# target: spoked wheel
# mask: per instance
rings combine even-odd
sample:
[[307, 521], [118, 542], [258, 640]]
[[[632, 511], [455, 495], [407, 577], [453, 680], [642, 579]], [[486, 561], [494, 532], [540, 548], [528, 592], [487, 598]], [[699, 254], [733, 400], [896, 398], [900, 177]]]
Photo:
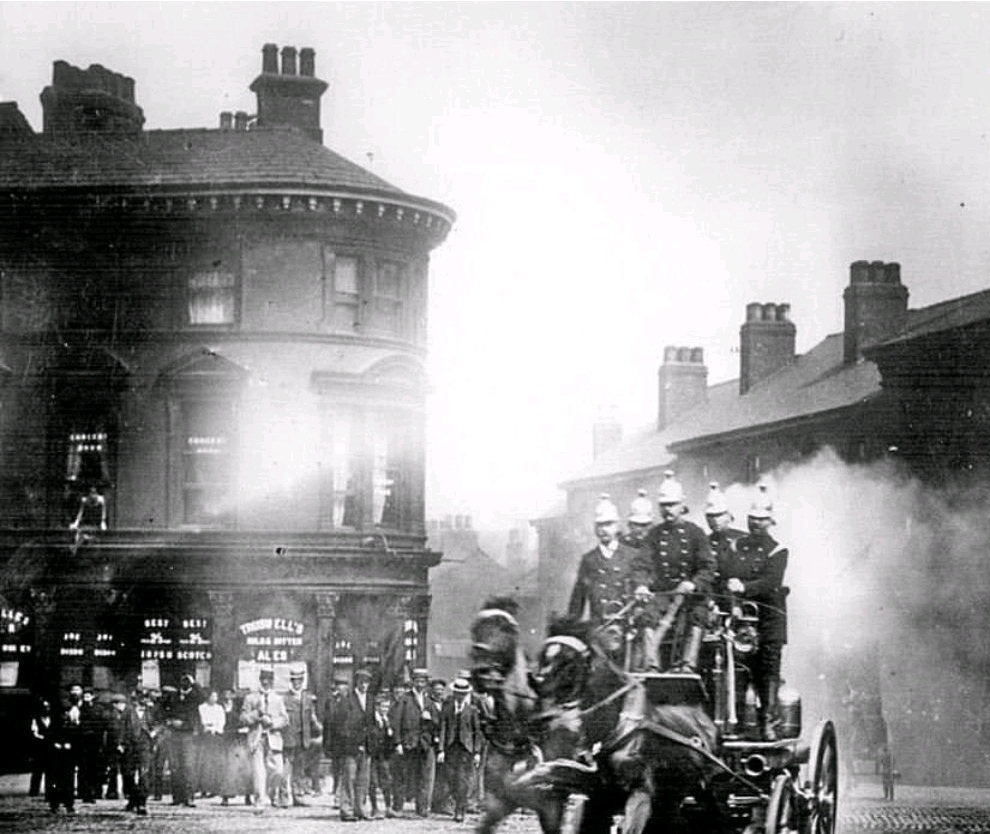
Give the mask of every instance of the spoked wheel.
[[776, 777], [772, 785], [771, 794], [766, 814], [765, 834], [799, 834], [799, 818], [795, 787], [791, 776], [785, 772]]
[[839, 767], [836, 734], [833, 724], [829, 721], [824, 721], [816, 727], [809, 760], [811, 769], [809, 801], [809, 824], [807, 834], [835, 834], [837, 815]]

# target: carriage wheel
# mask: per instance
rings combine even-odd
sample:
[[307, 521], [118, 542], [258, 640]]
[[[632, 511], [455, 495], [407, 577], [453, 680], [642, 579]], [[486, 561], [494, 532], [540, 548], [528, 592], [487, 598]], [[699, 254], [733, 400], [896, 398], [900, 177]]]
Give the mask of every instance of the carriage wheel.
[[798, 834], [798, 812], [795, 786], [789, 774], [783, 773], [775, 778], [772, 785], [771, 794], [766, 814], [765, 834]]
[[838, 753], [835, 729], [831, 721], [824, 721], [816, 727], [810, 755], [811, 774], [809, 802], [809, 819], [808, 834], [834, 834], [837, 817], [838, 783]]

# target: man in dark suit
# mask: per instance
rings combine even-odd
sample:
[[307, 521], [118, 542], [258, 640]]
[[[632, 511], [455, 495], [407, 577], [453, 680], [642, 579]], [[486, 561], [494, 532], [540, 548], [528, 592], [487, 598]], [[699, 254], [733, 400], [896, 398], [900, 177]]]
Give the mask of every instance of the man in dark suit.
[[100, 705], [96, 702], [93, 689], [85, 688], [80, 708], [80, 733], [78, 741], [78, 761], [86, 765], [79, 768], [77, 777], [79, 798], [86, 804], [93, 804], [97, 798], [101, 798], [102, 788], [101, 782], [103, 774], [102, 757], [105, 732], [105, 719]]
[[464, 821], [468, 796], [475, 771], [481, 763], [482, 738], [479, 714], [470, 697], [471, 687], [467, 679], [457, 678], [452, 685], [453, 697], [446, 700], [441, 708], [438, 761], [445, 764], [448, 780], [454, 799], [454, 821]]
[[74, 814], [75, 782], [75, 773], [78, 754], [78, 746], [81, 735], [80, 724], [80, 710], [82, 702], [82, 687], [73, 684], [69, 693], [68, 707], [56, 717], [49, 737], [51, 746], [45, 778], [45, 796], [52, 813], [57, 813], [60, 806], [64, 806], [66, 813]]
[[342, 746], [342, 736], [337, 730], [338, 713], [349, 691], [349, 683], [344, 677], [335, 677], [333, 681], [333, 691], [327, 699], [323, 715], [323, 752], [331, 761], [331, 773], [333, 784], [333, 794], [335, 801], [339, 790], [341, 780], [340, 775], [344, 757]]
[[435, 772], [435, 760], [439, 731], [439, 709], [427, 690], [429, 675], [427, 669], [419, 668], [413, 671], [413, 689], [404, 698], [398, 710], [399, 746], [396, 750], [403, 760], [403, 774], [406, 781], [406, 790], [414, 795], [416, 812], [421, 817], [429, 817]]
[[172, 805], [194, 806], [193, 799], [195, 791], [194, 779], [196, 759], [195, 736], [199, 721], [198, 707], [203, 699], [190, 674], [183, 674], [180, 680], [179, 690], [165, 700], [163, 707], [164, 718], [171, 731], [171, 742], [170, 759], [172, 771]]
[[124, 781], [129, 786], [127, 810], [132, 810], [139, 815], [146, 815], [155, 740], [158, 731], [154, 714], [154, 701], [150, 693], [140, 692], [135, 695], [133, 704], [126, 709], [124, 716], [122, 737], [123, 745], [122, 761], [127, 776]]
[[373, 713], [373, 703], [369, 690], [371, 675], [366, 669], [359, 669], [355, 672], [354, 685], [335, 712], [333, 732], [340, 738], [340, 747], [343, 757], [338, 795], [341, 820], [348, 821], [367, 819], [364, 804], [368, 795], [369, 773], [368, 739]]
[[393, 810], [395, 801], [394, 792], [393, 766], [397, 741], [397, 734], [391, 718], [392, 704], [389, 690], [380, 690], [375, 697], [374, 714], [370, 724], [369, 737], [370, 776], [369, 785], [369, 795], [372, 817], [378, 817], [377, 799], [380, 790], [383, 799], [384, 815], [389, 818], [396, 816]]

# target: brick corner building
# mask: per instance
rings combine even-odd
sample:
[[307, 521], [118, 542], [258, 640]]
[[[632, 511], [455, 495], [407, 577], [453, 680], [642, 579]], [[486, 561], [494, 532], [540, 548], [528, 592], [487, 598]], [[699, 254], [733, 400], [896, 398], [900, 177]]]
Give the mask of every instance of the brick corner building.
[[455, 218], [452, 209], [402, 191], [323, 146], [319, 103], [328, 85], [316, 77], [313, 50], [268, 46], [251, 89], [258, 95], [257, 114], [221, 113], [216, 129], [146, 130], [132, 79], [95, 65], [84, 70], [56, 61], [51, 85], [43, 91], [44, 129], [37, 134], [13, 102], [0, 105], [0, 588], [6, 640], [0, 658], [0, 701], [58, 689], [75, 682], [120, 692], [137, 682], [173, 686], [184, 671], [213, 687], [250, 687], [261, 664], [284, 676], [290, 662], [306, 662], [311, 688], [322, 694], [332, 676], [363, 662], [379, 664], [386, 678], [401, 662], [423, 662], [429, 601], [428, 571], [440, 558], [427, 548], [424, 518], [424, 425], [427, 280], [429, 253], [445, 239]]

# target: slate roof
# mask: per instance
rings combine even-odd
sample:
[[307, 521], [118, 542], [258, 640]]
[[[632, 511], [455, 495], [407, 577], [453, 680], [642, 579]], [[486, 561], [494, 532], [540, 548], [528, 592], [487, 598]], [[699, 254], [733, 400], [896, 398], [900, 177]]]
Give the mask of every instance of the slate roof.
[[865, 360], [847, 366], [843, 360], [843, 333], [830, 335], [808, 352], [795, 358], [793, 362], [752, 386], [749, 391], [721, 407], [709, 401], [708, 408], [697, 408], [671, 426], [669, 445], [675, 447], [679, 444], [696, 443], [700, 440], [794, 420], [862, 403], [878, 395], [881, 389], [881, 375], [875, 363]]
[[[867, 402], [881, 393], [881, 376], [877, 365], [868, 358], [851, 365], [844, 364], [843, 333], [828, 336], [816, 346], [773, 374], [757, 383], [744, 395], [738, 394], [738, 379], [709, 387], [707, 404], [694, 409], [660, 432], [651, 427], [640, 429], [618, 446], [568, 477], [559, 486], [566, 488], [580, 482], [608, 479], [666, 467], [675, 461], [677, 451], [704, 444], [721, 437], [747, 431], [761, 432], [788, 422]], [[990, 289], [909, 311], [905, 328], [894, 337], [867, 349], [866, 354], [919, 338], [990, 321]]]
[[740, 431], [778, 424], [867, 401], [879, 394], [881, 377], [875, 362], [863, 361], [847, 367], [843, 362], [843, 334], [830, 335], [808, 352], [752, 387], [745, 395], [740, 395], [737, 378], [709, 387], [707, 403], [692, 410], [662, 431], [644, 430], [566, 479], [562, 486], [665, 467], [675, 461], [677, 444], [695, 444]]
[[896, 336], [866, 350], [867, 355], [872, 350], [890, 345], [897, 345], [918, 338], [990, 320], [990, 290], [984, 290], [909, 312], [907, 326]]
[[147, 131], [132, 139], [94, 135], [69, 139], [40, 135], [0, 141], [0, 189], [37, 189], [81, 187], [151, 188], [201, 186], [288, 185], [337, 188], [349, 191], [370, 192], [384, 196], [412, 196], [312, 139], [293, 127], [245, 130], [193, 129]]

